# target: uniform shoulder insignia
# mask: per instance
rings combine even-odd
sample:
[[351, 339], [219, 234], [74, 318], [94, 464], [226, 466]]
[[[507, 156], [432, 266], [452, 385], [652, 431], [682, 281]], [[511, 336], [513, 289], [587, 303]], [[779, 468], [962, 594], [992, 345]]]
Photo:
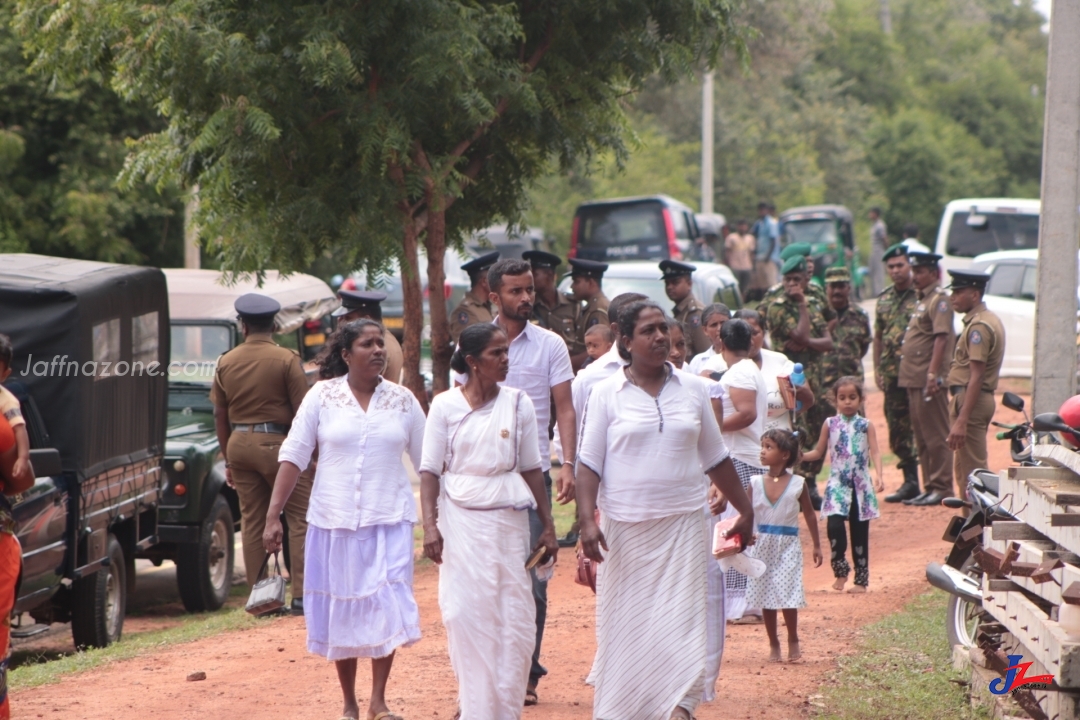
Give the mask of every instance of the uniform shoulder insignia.
[[694, 327], [700, 326], [700, 312], [693, 312], [688, 318], [688, 323]]
[[467, 325], [469, 321], [469, 316], [467, 312], [463, 310], [458, 313], [457, 320], [459, 324]]
[[937, 312], [942, 313], [946, 312], [948, 309], [948, 303], [945, 299], [941, 299], [938, 303], [937, 308]]
[[599, 318], [598, 318], [594, 316], [587, 322], [586, 327], [589, 328], [593, 327], [595, 325], [599, 324]]
[[973, 329], [970, 333], [969, 337], [970, 343], [976, 345], [981, 344], [982, 340], [982, 334], [978, 329]]

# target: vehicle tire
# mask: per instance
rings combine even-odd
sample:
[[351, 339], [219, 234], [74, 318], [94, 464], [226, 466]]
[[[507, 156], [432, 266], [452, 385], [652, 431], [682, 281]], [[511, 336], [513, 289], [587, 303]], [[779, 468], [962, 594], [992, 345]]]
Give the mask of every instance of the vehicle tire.
[[[959, 645], [968, 648], [974, 647], [977, 627], [981, 619], [983, 611], [981, 606], [967, 601], [955, 595], [950, 595], [946, 612], [946, 628], [950, 648]], [[979, 578], [981, 574], [970, 557], [961, 569], [972, 577]]]
[[231, 588], [234, 565], [234, 524], [232, 514], [226, 499], [219, 494], [216, 498], [207, 517], [202, 523], [199, 542], [183, 544], [178, 547], [176, 560], [178, 589], [185, 608], [190, 612], [212, 611], [221, 608], [227, 599]]
[[120, 639], [126, 611], [127, 590], [126, 563], [121, 545], [113, 535], [109, 533], [106, 547], [109, 564], [91, 575], [75, 581], [73, 585], [72, 633], [76, 649], [102, 648]]

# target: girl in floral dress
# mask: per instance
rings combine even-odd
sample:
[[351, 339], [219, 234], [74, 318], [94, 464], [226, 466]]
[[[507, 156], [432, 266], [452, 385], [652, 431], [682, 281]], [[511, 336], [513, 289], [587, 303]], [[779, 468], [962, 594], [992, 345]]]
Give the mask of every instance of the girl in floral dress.
[[[866, 418], [858, 414], [865, 398], [862, 383], [857, 377], [847, 376], [839, 379], [832, 388], [832, 400], [839, 413], [824, 422], [816, 448], [802, 456], [805, 462], [824, 459], [827, 448], [831, 451], [831, 469], [825, 490], [821, 511], [827, 522], [827, 533], [831, 547], [831, 564], [835, 575], [834, 589], [843, 590], [852, 569], [847, 559], [847, 535], [845, 521], [849, 524], [852, 555], [855, 567], [854, 585], [847, 592], [858, 593], [866, 592], [869, 581], [868, 555], [869, 521], [880, 516], [875, 491], [883, 492], [882, 464], [874, 425]], [[869, 465], [872, 461], [876, 479], [871, 482]]]
[[801, 657], [797, 627], [798, 609], [806, 606], [802, 574], [803, 566], [802, 547], [799, 538], [799, 514], [803, 515], [813, 542], [813, 556], [815, 567], [821, 566], [823, 560], [816, 518], [802, 477], [788, 471], [799, 461], [799, 441], [791, 431], [777, 428], [765, 432], [761, 439], [760, 463], [766, 470], [764, 474], [756, 474], [750, 479], [749, 490], [754, 509], [757, 541], [746, 553], [765, 563], [765, 572], [759, 578], [748, 577], [746, 601], [749, 606], [761, 608], [770, 647], [770, 662], [781, 662], [781, 649], [777, 628], [777, 610], [783, 613], [788, 638], [788, 660], [793, 662]]

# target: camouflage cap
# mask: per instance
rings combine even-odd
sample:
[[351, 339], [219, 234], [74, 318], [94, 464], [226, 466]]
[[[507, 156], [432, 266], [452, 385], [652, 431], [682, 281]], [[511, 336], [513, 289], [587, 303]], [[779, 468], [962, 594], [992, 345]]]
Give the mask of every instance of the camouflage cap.
[[825, 277], [825, 283], [850, 283], [852, 278], [849, 269], [845, 267], [834, 267], [826, 270]]

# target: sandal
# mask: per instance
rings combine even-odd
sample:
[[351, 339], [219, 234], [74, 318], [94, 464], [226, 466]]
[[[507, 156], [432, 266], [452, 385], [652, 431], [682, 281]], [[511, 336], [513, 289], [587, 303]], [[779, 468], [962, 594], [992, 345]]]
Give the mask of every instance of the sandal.
[[386, 712], [382, 712], [370, 718], [370, 720], [404, 720], [404, 719], [388, 711]]
[[538, 705], [538, 697], [535, 685], [531, 686], [526, 689], [524, 705], [527, 706], [534, 706]]

